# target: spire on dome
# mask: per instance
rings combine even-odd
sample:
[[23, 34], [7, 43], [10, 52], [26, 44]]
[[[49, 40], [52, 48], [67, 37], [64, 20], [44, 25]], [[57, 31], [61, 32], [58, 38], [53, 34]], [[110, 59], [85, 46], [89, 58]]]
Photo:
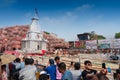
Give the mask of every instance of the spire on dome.
[[38, 12], [36, 8], [35, 9], [35, 16], [38, 16]]
[[39, 19], [38, 15], [38, 11], [35, 7], [35, 14], [34, 18], [31, 19], [33, 20], [38, 20]]

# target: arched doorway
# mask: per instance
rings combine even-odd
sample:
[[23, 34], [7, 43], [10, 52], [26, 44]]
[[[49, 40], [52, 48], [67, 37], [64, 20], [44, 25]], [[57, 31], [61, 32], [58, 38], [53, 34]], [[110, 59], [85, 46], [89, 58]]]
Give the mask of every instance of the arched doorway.
[[39, 44], [37, 47], [37, 50], [41, 49], [40, 48]]

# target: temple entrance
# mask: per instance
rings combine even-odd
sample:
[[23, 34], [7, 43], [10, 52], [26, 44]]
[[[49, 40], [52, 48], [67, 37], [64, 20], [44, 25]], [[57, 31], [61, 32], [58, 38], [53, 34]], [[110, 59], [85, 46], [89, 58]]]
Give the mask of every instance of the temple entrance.
[[37, 49], [38, 51], [40, 48], [38, 44]]

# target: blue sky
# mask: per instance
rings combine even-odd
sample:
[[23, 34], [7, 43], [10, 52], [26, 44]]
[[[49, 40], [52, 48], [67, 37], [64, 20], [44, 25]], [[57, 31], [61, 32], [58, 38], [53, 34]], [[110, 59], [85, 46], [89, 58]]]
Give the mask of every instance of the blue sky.
[[24, 25], [31, 24], [31, 20], [30, 20], [34, 15], [34, 9], [37, 8], [39, 13], [40, 22], [40, 26], [44, 32], [45, 31], [52, 32], [58, 35], [58, 37], [63, 38], [67, 41], [76, 40], [77, 40], [77, 36], [76, 35], [80, 33], [95, 31], [97, 35], [98, 34], [103, 35], [108, 38], [113, 38], [115, 33], [118, 32], [120, 32], [120, 0], [0, 0], [0, 27], [4, 27], [18, 25]]

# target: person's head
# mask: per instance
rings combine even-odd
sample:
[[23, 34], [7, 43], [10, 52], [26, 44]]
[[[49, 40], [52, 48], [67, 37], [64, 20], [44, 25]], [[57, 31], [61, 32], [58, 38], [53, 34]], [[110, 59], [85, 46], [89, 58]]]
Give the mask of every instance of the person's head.
[[104, 63], [102, 63], [102, 68], [106, 69], [106, 64]]
[[54, 65], [54, 60], [53, 59], [49, 59], [49, 61], [50, 65]]
[[60, 62], [62, 63], [58, 64], [58, 69], [60, 73], [64, 73], [66, 70], [66, 64], [64, 62]]
[[76, 62], [74, 65], [74, 69], [77, 70], [81, 69], [80, 68], [80, 63]]
[[30, 65], [33, 65], [34, 61], [34, 59], [32, 58], [28, 58], [30, 59], [30, 63], [29, 61]]
[[36, 65], [38, 65], [38, 60], [35, 60], [34, 63]]
[[73, 60], [70, 64], [72, 67], [74, 64]]
[[60, 57], [58, 56], [57, 55], [54, 59], [57, 64], [61, 63], [60, 62]]
[[16, 58], [15, 61], [15, 62], [20, 63], [21, 59], [20, 61], [20, 58]]
[[116, 73], [113, 74], [114, 80], [119, 80], [120, 78], [120, 69], [118, 69], [117, 68]]
[[2, 65], [1, 68], [2, 71], [6, 71], [6, 65]]
[[45, 71], [41, 71], [40, 73], [39, 80], [49, 80], [50, 78], [50, 77]]
[[49, 75], [45, 74], [41, 74], [39, 78], [39, 80], [50, 80], [50, 79]]
[[88, 70], [92, 68], [92, 65], [91, 61], [87, 60], [84, 62], [84, 64], [86, 69], [88, 69]]
[[23, 56], [22, 61], [25, 61], [25, 57], [24, 58]]
[[34, 61], [37, 63], [35, 64], [38, 64], [38, 60]]
[[25, 58], [25, 65], [30, 65], [30, 59], [29, 58]]

